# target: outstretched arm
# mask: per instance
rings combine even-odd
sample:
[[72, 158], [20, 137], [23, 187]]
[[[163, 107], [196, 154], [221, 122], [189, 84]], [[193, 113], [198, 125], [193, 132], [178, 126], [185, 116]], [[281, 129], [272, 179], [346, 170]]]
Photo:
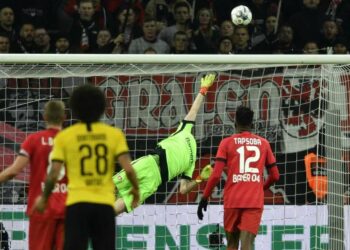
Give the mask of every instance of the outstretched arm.
[[184, 119], [184, 120], [189, 121], [195, 121], [196, 119], [197, 114], [201, 105], [208, 90], [208, 88], [212, 86], [214, 81], [216, 77], [216, 74], [211, 73], [204, 76], [201, 80], [201, 87], [200, 91], [196, 97], [188, 113]]
[[180, 193], [182, 194], [186, 194], [190, 192], [195, 187], [204, 181], [208, 180], [213, 170], [211, 166], [212, 165], [206, 165], [201, 171], [199, 176], [194, 180], [181, 179], [180, 184]]
[[19, 174], [29, 162], [29, 158], [26, 156], [20, 155], [16, 157], [16, 158], [12, 165], [10, 166], [0, 173], [0, 183], [5, 182], [13, 178]]

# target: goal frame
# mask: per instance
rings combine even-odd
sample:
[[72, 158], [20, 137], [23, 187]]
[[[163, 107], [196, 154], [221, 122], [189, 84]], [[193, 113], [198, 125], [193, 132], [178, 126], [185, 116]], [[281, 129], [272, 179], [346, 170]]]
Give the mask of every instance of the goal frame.
[[[350, 55], [306, 55], [302, 54], [294, 55], [198, 55], [182, 55], [160, 54], [156, 55], [130, 54], [108, 54], [104, 55], [98, 54], [0, 54], [0, 78], [14, 78], [16, 74], [10, 75], [5, 69], [10, 65], [23, 65], [28, 64], [39, 65], [46, 64], [54, 67], [62, 65], [117, 65], [160, 64], [167, 64], [171, 65], [182, 64], [197, 64], [220, 65], [224, 64], [241, 65], [253, 65], [257, 64], [269, 67], [273, 65], [281, 66], [306, 65], [333, 65], [350, 64]], [[344, 249], [344, 245], [340, 241], [344, 239], [342, 233], [344, 224], [335, 216], [341, 214], [344, 220], [343, 211], [339, 210], [341, 207], [341, 202], [338, 195], [342, 187], [338, 185], [333, 185], [332, 188], [335, 195], [333, 200], [335, 200], [333, 204], [328, 204], [334, 209], [329, 211], [330, 223], [338, 226], [335, 231], [330, 231], [333, 237], [329, 237], [335, 241], [330, 243], [333, 246], [337, 246], [337, 249]], [[335, 141], [328, 137], [330, 148], [340, 149], [340, 141]], [[67, 77], [85, 77], [84, 73], [73, 73]], [[338, 131], [328, 130], [331, 136], [338, 137]], [[339, 124], [330, 124], [335, 119], [331, 118], [329, 124], [334, 127], [339, 127]], [[106, 72], [101, 71], [94, 76], [104, 76]], [[335, 150], [331, 154], [339, 156], [339, 152]], [[337, 168], [341, 168], [338, 161], [335, 161]], [[206, 69], [202, 70], [198, 68], [198, 72], [208, 71]], [[38, 78], [47, 77], [38, 75]], [[116, 72], [117, 75], [125, 74]], [[339, 176], [332, 176], [339, 179]], [[145, 71], [144, 74], [150, 74]], [[337, 113], [336, 109], [333, 113]]]
[[253, 54], [245, 55], [241, 54], [237, 55], [193, 55], [187, 54], [183, 55], [161, 54], [152, 55], [136, 54], [61, 54], [0, 54], [0, 64], [12, 64], [16, 63], [23, 64], [33, 63], [42, 64], [82, 64], [86, 63], [105, 64], [140, 64], [138, 63], [152, 64], [205, 64], [261, 64], [344, 64], [350, 63], [349, 55], [306, 55], [302, 54], [290, 55], [260, 55]]

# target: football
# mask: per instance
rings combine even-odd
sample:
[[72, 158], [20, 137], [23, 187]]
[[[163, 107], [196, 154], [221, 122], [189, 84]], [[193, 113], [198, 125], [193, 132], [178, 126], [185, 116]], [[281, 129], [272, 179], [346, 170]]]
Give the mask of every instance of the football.
[[231, 13], [231, 17], [233, 24], [238, 25], [247, 25], [251, 22], [252, 18], [252, 14], [250, 10], [247, 6], [241, 5], [238, 6], [232, 9]]

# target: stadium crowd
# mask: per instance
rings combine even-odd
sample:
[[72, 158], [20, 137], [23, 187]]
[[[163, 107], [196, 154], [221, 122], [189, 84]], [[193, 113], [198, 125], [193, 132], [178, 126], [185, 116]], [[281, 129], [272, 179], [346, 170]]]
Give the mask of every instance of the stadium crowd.
[[[15, 0], [2, 0], [0, 4], [0, 53], [92, 53], [145, 54], [150, 53], [171, 54], [348, 54], [350, 46], [350, 2], [345, 0], [183, 0]], [[249, 26], [234, 26], [230, 19], [231, 8], [243, 3], [252, 10], [253, 20]]]

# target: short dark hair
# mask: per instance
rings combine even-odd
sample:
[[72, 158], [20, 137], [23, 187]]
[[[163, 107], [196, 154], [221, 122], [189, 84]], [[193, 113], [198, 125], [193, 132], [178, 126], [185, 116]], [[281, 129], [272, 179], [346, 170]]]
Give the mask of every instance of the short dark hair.
[[98, 87], [88, 84], [82, 85], [74, 89], [74, 90], [70, 98], [70, 107], [72, 110], [73, 116], [85, 123], [90, 123], [98, 121], [104, 112], [106, 106], [106, 102], [104, 94]]
[[254, 113], [249, 107], [241, 106], [239, 106], [236, 111], [236, 116], [235, 121], [236, 119], [236, 124], [240, 126], [246, 126], [244, 127], [250, 126], [252, 125]]

